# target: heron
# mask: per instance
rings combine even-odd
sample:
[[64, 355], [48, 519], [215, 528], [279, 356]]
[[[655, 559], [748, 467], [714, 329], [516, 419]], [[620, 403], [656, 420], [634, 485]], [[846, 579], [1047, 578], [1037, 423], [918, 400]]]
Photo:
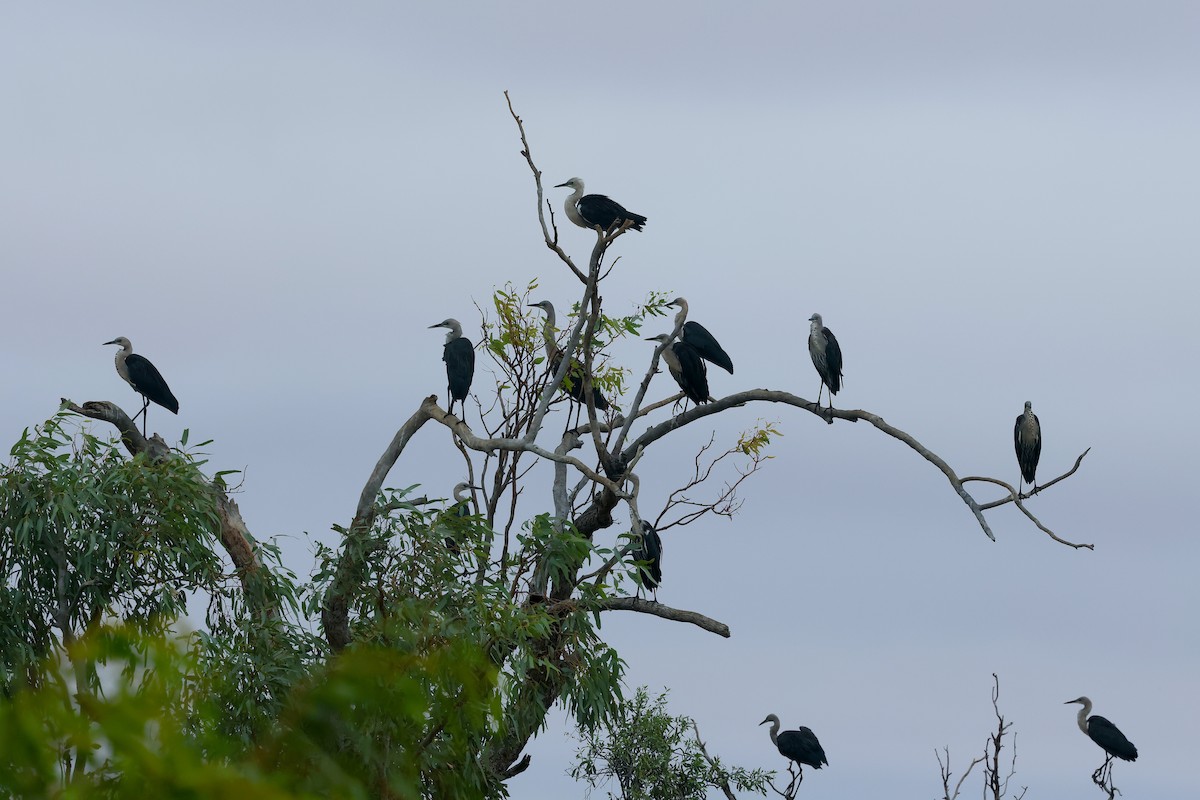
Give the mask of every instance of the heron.
[[[545, 300], [534, 303], [530, 303], [528, 307], [537, 307], [546, 312], [546, 318], [542, 332], [551, 375], [556, 374], [562, 362], [563, 352], [554, 340], [554, 333], [556, 321], [556, 313], [551, 301]], [[573, 359], [560, 387], [570, 398], [578, 403], [581, 411], [586, 402], [584, 391], [584, 373], [583, 364]], [[611, 405], [599, 389], [592, 386], [592, 399], [594, 407], [599, 411], [607, 411]]]
[[1088, 716], [1094, 704], [1086, 695], [1063, 704], [1082, 704], [1077, 719], [1079, 728], [1111, 757], [1115, 757], [1128, 761], [1136, 761], [1138, 754], [1137, 749], [1114, 724], [1104, 717], [1096, 715]]
[[662, 546], [661, 537], [651, 524], [643, 521], [640, 541], [630, 554], [634, 562], [647, 562], [642, 566], [638, 566], [638, 576], [640, 580], [641, 586], [653, 592], [656, 603], [656, 591], [662, 577], [661, 566]]
[[[1040, 420], [1032, 411], [1031, 401], [1025, 401], [1024, 412], [1016, 418], [1014, 429], [1014, 446], [1023, 481], [1033, 486], [1033, 492], [1037, 493], [1036, 478], [1036, 470], [1040, 456], [1041, 444]], [[1019, 481], [1018, 496], [1021, 485]]]
[[801, 765], [807, 765], [819, 770], [824, 765], [829, 765], [826, 756], [816, 736], [810, 728], [802, 726], [796, 730], [778, 731], [781, 725], [780, 720], [775, 714], [769, 714], [759, 725], [771, 722], [770, 737], [782, 756]]
[[815, 313], [810, 318], [811, 325], [808, 343], [811, 359], [821, 378], [818, 395], [818, 405], [819, 407], [822, 388], [827, 387], [829, 391], [829, 406], [832, 410], [832, 397], [840, 390], [842, 381], [842, 354], [837, 340], [832, 331], [823, 326], [821, 314]]
[[575, 224], [583, 228], [607, 231], [615, 225], [626, 226], [638, 231], [642, 231], [647, 217], [627, 211], [624, 207], [604, 195], [594, 194], [584, 195], [584, 181], [577, 176], [555, 187], [574, 189], [565, 201], [564, 209], [567, 217]]
[[[731, 358], [707, 329], [699, 323], [691, 321], [684, 321], [681, 332], [681, 340], [693, 347], [702, 358], [732, 374], [734, 370]], [[680, 310], [676, 317], [677, 323], [681, 318], [686, 320], [689, 308], [686, 299], [678, 297], [666, 304], [677, 306]]]
[[153, 402], [165, 408], [174, 414], [178, 413], [179, 403], [156, 367], [147, 358], [134, 353], [130, 340], [125, 337], [118, 337], [103, 345], [117, 345], [121, 348], [115, 356], [116, 373], [144, 398], [141, 411], [132, 418], [135, 422], [138, 416], [143, 416], [143, 436], [146, 436], [146, 414], [149, 404]]
[[429, 329], [443, 327], [448, 329], [442, 358], [445, 363], [448, 382], [448, 411], [452, 414], [454, 401], [459, 401], [462, 405], [463, 416], [465, 420], [465, 401], [473, 379], [475, 363], [475, 355], [473, 345], [462, 333], [462, 325], [455, 319], [450, 318], [430, 326]]
[[[453, 520], [464, 520], [472, 515], [470, 504], [471, 497], [465, 493], [469, 491], [483, 488], [464, 481], [456, 484], [452, 491], [455, 504], [449, 512], [453, 515]], [[445, 536], [443, 541], [448, 549], [457, 556], [460, 552], [460, 546], [453, 536]]]
[[[669, 344], [663, 351], [662, 355], [672, 376], [687, 398], [699, 405], [711, 401], [704, 362], [696, 348], [684, 341], [677, 341]], [[670, 334], [661, 334], [646, 340], [665, 344], [671, 341]]]

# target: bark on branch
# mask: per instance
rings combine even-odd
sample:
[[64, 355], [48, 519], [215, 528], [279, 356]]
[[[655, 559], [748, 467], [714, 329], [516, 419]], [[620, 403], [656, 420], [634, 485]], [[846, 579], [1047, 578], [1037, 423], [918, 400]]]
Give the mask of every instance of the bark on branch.
[[[250, 534], [237, 505], [221, 487], [206, 478], [197, 469], [196, 478], [210, 491], [215, 503], [219, 521], [219, 538], [234, 567], [249, 608], [253, 612], [272, 618], [279, 614], [279, 602], [269, 587], [269, 572], [258, 556]], [[148, 439], [143, 436], [132, 419], [118, 406], [110, 401], [89, 401], [80, 406], [63, 397], [60, 401], [62, 408], [82, 416], [111, 424], [119, 431], [122, 443], [132, 456], [145, 452], [152, 461], [161, 461], [171, 457], [170, 449], [162, 438], [156, 434]]]
[[607, 599], [599, 604], [599, 610], [625, 610], [648, 614], [674, 621], [689, 623], [726, 638], [730, 638], [731, 632], [727, 625], [697, 612], [672, 608], [659, 603], [634, 597], [618, 597]]

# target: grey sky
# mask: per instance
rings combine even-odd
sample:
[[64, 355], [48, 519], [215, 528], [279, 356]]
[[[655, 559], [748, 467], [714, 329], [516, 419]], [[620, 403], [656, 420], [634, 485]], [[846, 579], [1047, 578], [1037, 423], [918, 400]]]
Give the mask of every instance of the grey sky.
[[[818, 310], [843, 344], [846, 382], [837, 404], [876, 411], [947, 458], [960, 473], [1017, 478], [1010, 426], [1028, 398], [1044, 424], [1041, 478], [1062, 473], [1087, 446], [1094, 449], [1076, 476], [1030, 504], [1063, 537], [1096, 543], [1095, 553], [1058, 547], [1008, 511], [991, 516], [999, 541], [988, 542], [942, 476], [907, 449], [861, 424], [829, 427], [788, 409], [751, 408], [720, 423], [726, 438], [760, 419], [779, 420], [785, 432], [738, 518], [669, 531], [660, 600], [727, 621], [732, 640], [634, 615], [608, 617], [603, 630], [629, 663], [629, 685], [671, 686], [673, 710], [696, 717], [711, 749], [736, 764], [782, 767], [758, 721], [768, 712], [818, 731], [831, 767], [807, 778], [803, 797], [929, 797], [937, 791], [935, 748], [948, 743], [958, 768], [979, 750], [990, 727], [990, 673], [1001, 675], [1002, 707], [1018, 734], [1018, 777], [1032, 797], [1087, 798], [1101, 753], [1076, 730], [1070, 699], [1084, 693], [1140, 747], [1140, 761], [1117, 769], [1126, 797], [1192, 797], [1193, 721], [1200, 711], [1193, 464], [1200, 440], [1188, 400], [1196, 396], [1200, 6], [1185, 2], [613, 4], [391, 4], [9, 4], [0, 17], [0, 237], [4, 276], [0, 314], [9, 332], [0, 387], [0, 439], [52, 415], [60, 396], [136, 404], [100, 343], [122, 334], [158, 365], [182, 403], [179, 418], [152, 409], [153, 429], [210, 438], [213, 468], [247, 468], [242, 510], [256, 536], [285, 535], [290, 565], [307, 574], [312, 536], [347, 520], [374, 458], [423, 396], [444, 388], [437, 321], [453, 315], [478, 339], [477, 314], [495, 286], [540, 277], [545, 296], [568, 308], [577, 286], [539, 242], [531, 181], [501, 92], [510, 90], [550, 184], [575, 175], [650, 219], [645, 231], [620, 240], [621, 261], [605, 287], [606, 310], [619, 314], [654, 288], [683, 294], [736, 361], [737, 375], [710, 374], [714, 395], [760, 385], [814, 397], [817, 379], [803, 346], [806, 317]], [[513, 797], [575, 797], [583, 788], [563, 775], [572, 746], [557, 723], [534, 744], [531, 771], [512, 782]], [[463, 470], [431, 430], [387, 482], [447, 495]], [[643, 499], [680, 482], [709, 429], [696, 425], [643, 461]], [[633, 342], [616, 356], [640, 372], [650, 351]], [[591, 235], [568, 228], [564, 243], [583, 258]]]

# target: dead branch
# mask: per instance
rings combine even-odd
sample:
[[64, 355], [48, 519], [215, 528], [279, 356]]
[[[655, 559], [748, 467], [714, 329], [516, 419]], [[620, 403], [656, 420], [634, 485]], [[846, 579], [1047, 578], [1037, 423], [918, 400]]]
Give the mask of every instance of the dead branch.
[[649, 614], [673, 621], [689, 623], [726, 638], [730, 637], [731, 633], [727, 625], [696, 612], [672, 608], [659, 603], [634, 597], [618, 597], [604, 600], [599, 604], [599, 610], [626, 610]]
[[985, 477], [971, 476], [962, 478], [961, 482], [966, 483], [972, 481], [983, 481], [995, 483], [1009, 489], [1009, 496], [981, 505], [981, 509], [985, 511], [1014, 501], [1014, 499], [1026, 499], [1041, 492], [1072, 475], [1077, 471], [1083, 459], [1090, 451], [1090, 447], [1078, 456], [1072, 468], [1063, 474], [1042, 485], [1038, 486], [1036, 492], [1032, 489], [1018, 496], [1016, 490], [1008, 483], [995, 479]]

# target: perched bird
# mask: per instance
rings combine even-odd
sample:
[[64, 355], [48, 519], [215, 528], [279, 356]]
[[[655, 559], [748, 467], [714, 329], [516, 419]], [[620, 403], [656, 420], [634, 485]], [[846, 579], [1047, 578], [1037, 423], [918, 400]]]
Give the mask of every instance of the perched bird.
[[118, 345], [121, 349], [115, 354], [115, 366], [119, 376], [144, 398], [141, 411], [132, 420], [136, 420], [139, 415], [143, 417], [143, 437], [146, 433], [146, 412], [151, 401], [171, 411], [174, 415], [178, 413], [179, 403], [156, 367], [146, 358], [134, 353], [129, 339], [125, 337], [118, 337], [103, 345]]
[[1093, 705], [1091, 700], [1085, 695], [1063, 704], [1082, 704], [1077, 720], [1080, 729], [1109, 755], [1128, 761], [1136, 761], [1138, 754], [1137, 749], [1112, 722], [1101, 716], [1096, 715], [1088, 717]]
[[[677, 341], [670, 344], [663, 350], [662, 355], [672, 376], [687, 398], [699, 405], [711, 401], [707, 379], [706, 367], [702, 358], [694, 347], [683, 341]], [[669, 334], [661, 334], [646, 340], [667, 344], [671, 338]]]
[[622, 206], [604, 195], [592, 194], [584, 195], [584, 181], [575, 176], [555, 188], [565, 187], [573, 189], [573, 193], [566, 199], [564, 208], [566, 215], [574, 224], [587, 229], [599, 228], [604, 232], [616, 225], [627, 225], [634, 230], [642, 231], [647, 218], [628, 211]]
[[818, 401], [819, 407], [822, 387], [828, 387], [830, 394], [828, 407], [832, 408], [832, 396], [840, 390], [842, 381], [842, 354], [836, 338], [828, 328], [824, 327], [821, 315], [814, 313], [810, 318], [811, 325], [808, 343], [812, 361], [821, 378], [821, 386], [819, 386]]
[[[473, 489], [478, 489], [482, 487], [474, 486], [467, 482], [461, 482], [455, 485], [452, 492], [455, 503], [448, 511], [456, 521], [465, 519], [473, 515], [470, 506], [470, 497], [467, 492]], [[460, 551], [460, 547], [456, 539], [451, 536], [444, 536], [444, 542], [448, 550], [457, 555]]]
[[[541, 301], [528, 306], [542, 308], [547, 314], [543, 329], [543, 338], [551, 375], [556, 374], [562, 362], [563, 354], [554, 339], [556, 316], [554, 307], [550, 301]], [[572, 358], [572, 362], [565, 374], [560, 388], [582, 407], [586, 403], [584, 391], [584, 375], [583, 364]], [[592, 398], [594, 407], [599, 411], [607, 411], [611, 405], [599, 389], [592, 386]]]
[[642, 526], [643, 532], [640, 542], [631, 552], [631, 559], [636, 562], [647, 562], [644, 566], [640, 566], [638, 570], [641, 586], [653, 592], [656, 601], [656, 590], [662, 579], [661, 564], [662, 546], [661, 537], [651, 524], [643, 521]]
[[779, 733], [780, 719], [774, 714], [769, 714], [759, 725], [771, 722], [770, 736], [781, 755], [800, 765], [806, 765], [818, 769], [828, 764], [826, 756], [817, 738], [811, 729], [803, 726], [796, 730], [790, 730]]
[[432, 328], [444, 327], [448, 329], [444, 346], [443, 361], [445, 362], [448, 381], [448, 411], [452, 414], [454, 401], [459, 401], [462, 405], [463, 416], [465, 419], [465, 403], [473, 378], [475, 362], [475, 355], [472, 343], [462, 334], [461, 324], [452, 317], [428, 327]]
[[[1016, 418], [1014, 429], [1014, 446], [1023, 481], [1033, 486], [1036, 494], [1036, 470], [1040, 456], [1041, 444], [1040, 420], [1032, 411], [1031, 401], [1026, 401], [1024, 405], [1024, 412]], [[1020, 481], [1017, 493], [1020, 494]]]
[[[734, 370], [730, 356], [726, 353], [719, 343], [705, 327], [698, 322], [684, 321], [681, 332], [681, 340], [693, 347], [702, 358], [732, 374]], [[666, 305], [678, 306], [680, 310], [676, 317], [677, 325], [681, 318], [685, 320], [688, 314], [688, 302], [682, 297], [677, 297]]]

